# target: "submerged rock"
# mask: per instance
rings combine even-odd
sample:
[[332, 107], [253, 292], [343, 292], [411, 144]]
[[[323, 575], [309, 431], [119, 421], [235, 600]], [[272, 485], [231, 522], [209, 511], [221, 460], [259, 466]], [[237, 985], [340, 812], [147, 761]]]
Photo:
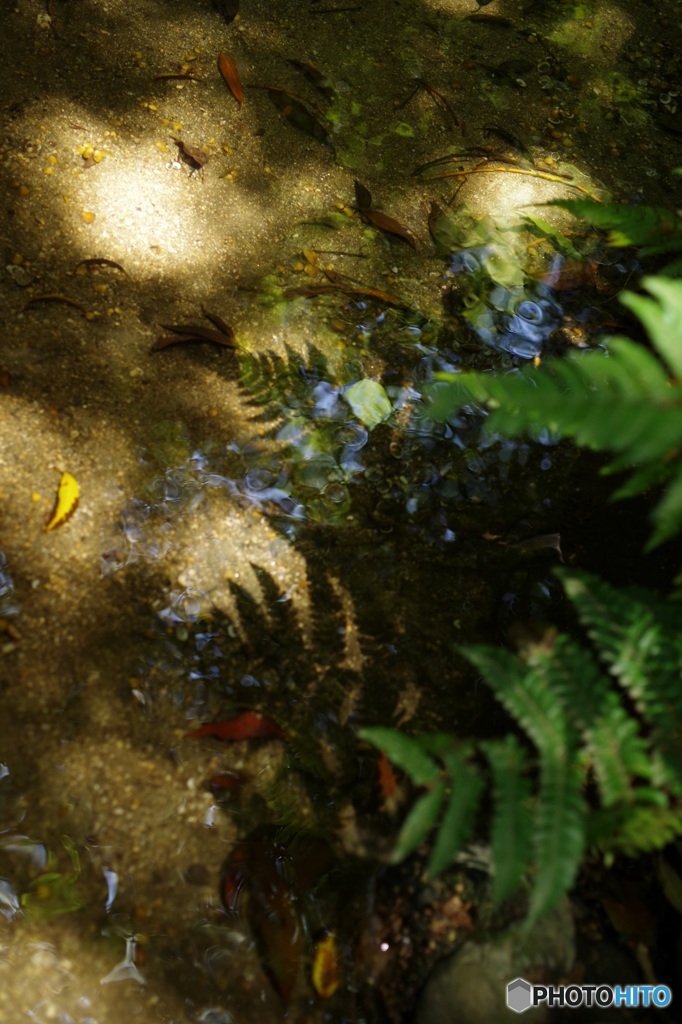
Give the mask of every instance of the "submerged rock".
[[[494, 1022], [518, 1020], [518, 1014], [506, 1007], [506, 984], [518, 977], [532, 978], [533, 982], [556, 981], [570, 969], [575, 955], [575, 940], [574, 925], [569, 901], [565, 900], [526, 934], [519, 923], [484, 942], [467, 944], [455, 954], [440, 962], [433, 971], [422, 992], [415, 1017], [415, 1024], [487, 1024]], [[538, 1024], [548, 1019], [545, 1008], [535, 1008], [533, 1020]]]

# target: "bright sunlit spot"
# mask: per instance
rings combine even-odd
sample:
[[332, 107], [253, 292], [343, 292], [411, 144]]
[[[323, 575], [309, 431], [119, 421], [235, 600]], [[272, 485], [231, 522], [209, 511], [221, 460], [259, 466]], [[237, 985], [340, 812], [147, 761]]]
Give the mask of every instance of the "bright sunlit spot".
[[200, 219], [197, 205], [187, 201], [186, 189], [179, 188], [178, 184], [191, 187], [202, 183], [179, 179], [182, 169], [174, 173], [172, 168], [114, 163], [101, 167], [97, 176], [82, 176], [82, 197], [77, 200], [86, 210], [91, 208], [96, 217], [94, 228], [103, 242], [136, 258], [162, 257], [166, 268], [201, 263], [207, 248], [202, 244], [205, 228]]

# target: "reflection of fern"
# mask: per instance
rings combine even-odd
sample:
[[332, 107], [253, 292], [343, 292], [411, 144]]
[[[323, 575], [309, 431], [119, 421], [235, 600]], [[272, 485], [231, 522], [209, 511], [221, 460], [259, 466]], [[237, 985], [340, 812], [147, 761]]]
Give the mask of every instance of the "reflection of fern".
[[610, 473], [638, 467], [627, 483], [616, 493], [619, 497], [633, 495], [655, 484], [668, 484], [666, 493], [652, 516], [657, 527], [651, 540], [652, 547], [673, 535], [682, 520], [682, 356], [682, 283], [661, 277], [644, 279], [654, 298], [627, 293], [622, 301], [640, 317], [660, 358], [626, 338], [612, 338], [608, 344], [608, 359], [600, 351], [553, 361], [538, 370], [529, 366], [517, 374], [502, 377], [480, 374], [442, 374], [432, 393], [433, 405], [429, 414], [435, 419], [449, 415], [454, 409], [474, 401], [486, 405], [490, 411], [488, 431], [511, 436], [543, 427], [591, 448], [616, 452], [618, 457], [607, 467]]
[[[463, 653], [482, 673], [505, 707], [531, 740], [537, 752], [537, 780], [533, 797], [527, 770], [527, 756], [515, 736], [479, 744], [492, 771], [493, 809], [491, 842], [495, 873], [492, 896], [499, 902], [518, 889], [531, 861], [536, 865], [529, 917], [535, 919], [547, 910], [571, 887], [586, 845], [597, 841], [603, 848], [631, 853], [658, 848], [682, 832], [682, 695], [679, 690], [682, 641], [671, 620], [672, 609], [649, 592], [623, 593], [587, 574], [562, 573], [563, 584], [594, 644], [590, 651], [566, 635], [528, 650], [522, 659], [502, 650], [484, 647], [464, 648]], [[428, 870], [433, 875], [447, 866], [471, 836], [483, 788], [484, 772], [480, 759], [445, 736], [410, 739], [389, 729], [366, 729], [363, 735], [383, 751], [419, 785], [427, 787], [407, 817], [395, 851], [399, 860], [425, 839], [443, 811]], [[624, 704], [618, 686], [637, 708], [638, 715]]]
[[[608, 230], [607, 243], [614, 247], [641, 246], [640, 253], [643, 257], [682, 252], [682, 217], [664, 207], [640, 206], [601, 203], [587, 199], [572, 200], [554, 200], [550, 205], [561, 207], [591, 223], [594, 227]], [[682, 274], [682, 259], [666, 266], [665, 274], [669, 276]]]

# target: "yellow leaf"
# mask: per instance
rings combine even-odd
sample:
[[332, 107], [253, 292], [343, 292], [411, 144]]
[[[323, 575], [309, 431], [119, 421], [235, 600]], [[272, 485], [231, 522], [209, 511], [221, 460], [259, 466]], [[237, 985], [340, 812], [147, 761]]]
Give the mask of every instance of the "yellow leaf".
[[328, 933], [316, 943], [313, 952], [311, 972], [313, 986], [318, 997], [322, 999], [328, 999], [336, 992], [340, 984], [340, 972], [337, 940], [333, 933]]
[[68, 473], [64, 473], [61, 478], [57, 494], [55, 505], [44, 530], [49, 531], [62, 524], [73, 512], [77, 506], [80, 495], [79, 485], [73, 476]]

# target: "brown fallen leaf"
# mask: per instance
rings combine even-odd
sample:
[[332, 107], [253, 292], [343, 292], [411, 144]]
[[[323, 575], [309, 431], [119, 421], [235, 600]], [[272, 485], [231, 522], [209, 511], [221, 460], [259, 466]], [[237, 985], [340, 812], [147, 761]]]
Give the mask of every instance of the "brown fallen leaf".
[[28, 300], [28, 305], [49, 302], [60, 303], [77, 309], [83, 313], [87, 313], [86, 308], [80, 303], [64, 295], [56, 293], [48, 293], [35, 296]]
[[194, 170], [201, 170], [207, 162], [208, 158], [206, 154], [200, 149], [189, 145], [179, 138], [171, 136], [171, 137], [178, 147], [188, 163], [192, 166]]
[[241, 107], [244, 95], [243, 88], [235, 62], [228, 54], [221, 52], [218, 57], [218, 68], [228, 87]]
[[231, 327], [219, 315], [206, 310], [202, 306], [202, 314], [219, 329], [218, 330], [227, 336], [233, 337], [234, 333]]
[[411, 246], [412, 248], [417, 249], [417, 243], [416, 238], [410, 230], [402, 225], [396, 220], [380, 211], [362, 208], [361, 211], [362, 216], [374, 226], [386, 233], [396, 236]]
[[338, 283], [313, 285], [290, 288], [284, 291], [284, 298], [289, 299], [299, 297], [314, 297], [324, 294], [330, 294], [340, 291], [348, 295], [372, 298], [384, 303], [400, 307], [409, 308], [411, 303], [377, 289], [362, 287], [352, 287]]
[[224, 17], [226, 22], [229, 24], [233, 21], [239, 12], [240, 6], [240, 0], [213, 0], [213, 4], [216, 10]]
[[203, 81], [203, 79], [190, 73], [174, 72], [176, 73], [161, 73], [153, 76], [152, 81], [167, 80], [180, 80]]
[[[333, 148], [331, 136], [318, 118], [308, 108], [302, 100], [287, 90], [269, 86], [251, 85], [248, 87], [267, 91], [271, 102], [292, 125]], [[324, 114], [319, 110], [320, 117], [324, 118]]]
[[159, 351], [174, 345], [193, 343], [206, 342], [229, 348], [236, 348], [236, 342], [233, 330], [219, 315], [203, 311], [205, 317], [212, 322], [217, 329], [208, 328], [201, 325], [177, 325], [161, 324], [162, 328], [170, 334], [159, 337], [153, 345], [150, 351]]
[[76, 269], [81, 266], [86, 266], [90, 267], [99, 266], [106, 266], [111, 267], [120, 271], [128, 277], [127, 273], [121, 264], [108, 258], [102, 258], [94, 257], [84, 259], [78, 262], [74, 269]]
[[335, 90], [329, 78], [312, 65], [289, 57], [288, 62], [299, 71], [324, 95], [327, 100], [331, 101], [335, 95]]
[[372, 197], [370, 192], [362, 183], [355, 179], [354, 185], [357, 209], [362, 211], [370, 209], [372, 205]]
[[439, 101], [446, 110], [454, 122], [455, 126], [459, 127], [460, 123], [453, 109], [446, 96], [423, 79], [419, 79], [419, 83], [433, 99]]

